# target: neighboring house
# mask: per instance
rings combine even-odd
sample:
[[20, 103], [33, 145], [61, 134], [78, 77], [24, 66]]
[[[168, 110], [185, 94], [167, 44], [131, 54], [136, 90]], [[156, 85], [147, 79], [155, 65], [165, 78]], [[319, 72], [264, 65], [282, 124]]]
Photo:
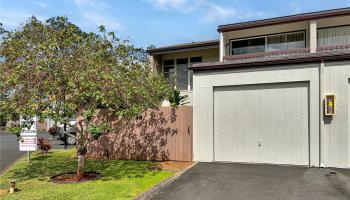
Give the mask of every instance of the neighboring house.
[[[154, 61], [154, 69], [168, 77], [174, 73], [179, 87], [183, 92], [193, 94], [193, 147], [194, 160], [209, 162], [218, 161], [283, 164], [323, 167], [350, 167], [350, 8], [344, 8], [247, 22], [218, 26], [219, 41], [200, 42], [148, 50]], [[325, 106], [332, 115], [332, 108], [335, 112], [334, 116], [325, 114]], [[333, 95], [325, 102], [325, 95]]]

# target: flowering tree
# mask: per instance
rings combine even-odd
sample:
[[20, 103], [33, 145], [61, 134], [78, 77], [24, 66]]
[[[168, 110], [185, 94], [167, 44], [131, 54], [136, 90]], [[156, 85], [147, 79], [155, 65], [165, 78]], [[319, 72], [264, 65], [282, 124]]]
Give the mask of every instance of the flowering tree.
[[84, 158], [88, 144], [102, 134], [107, 133], [111, 127], [111, 122], [98, 123], [93, 120], [101, 109], [120, 118], [131, 118], [137, 116], [145, 109], [158, 107], [169, 92], [169, 87], [163, 77], [152, 72], [143, 50], [136, 48], [128, 43], [117, 38], [113, 32], [107, 32], [102, 25], [98, 34], [85, 32], [75, 25], [71, 23], [64, 17], [55, 17], [42, 22], [33, 17], [14, 31], [7, 31], [0, 26], [1, 35], [0, 44], [0, 99], [0, 112], [6, 114], [6, 118], [10, 120], [23, 116], [29, 118], [36, 115], [39, 119], [50, 118], [62, 124], [70, 126], [69, 119], [76, 116], [80, 116], [77, 125], [77, 152], [78, 162], [77, 179], [82, 177], [84, 166]]

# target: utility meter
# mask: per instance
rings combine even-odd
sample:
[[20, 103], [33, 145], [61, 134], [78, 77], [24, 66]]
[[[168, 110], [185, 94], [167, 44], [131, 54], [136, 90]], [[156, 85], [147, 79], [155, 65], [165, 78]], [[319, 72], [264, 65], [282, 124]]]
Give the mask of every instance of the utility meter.
[[325, 115], [327, 116], [331, 116], [335, 115], [336, 103], [335, 95], [326, 95], [325, 98]]

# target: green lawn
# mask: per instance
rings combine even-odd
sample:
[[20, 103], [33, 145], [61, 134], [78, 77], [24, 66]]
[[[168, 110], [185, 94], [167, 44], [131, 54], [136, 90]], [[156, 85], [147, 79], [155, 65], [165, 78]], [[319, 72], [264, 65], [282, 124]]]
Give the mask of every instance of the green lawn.
[[61, 173], [74, 172], [76, 168], [76, 159], [74, 150], [58, 150], [46, 155], [34, 153], [30, 164], [26, 160], [22, 160], [9, 169], [9, 171], [0, 177], [0, 190], [8, 187], [8, 180], [13, 178], [17, 180], [17, 187], [21, 190], [14, 194], [8, 194], [4, 196], [0, 196], [0, 199], [22, 199], [20, 200], [41, 199], [49, 200], [54, 199], [62, 199], [66, 200], [73, 199], [85, 200], [94, 199], [131, 199], [141, 193], [148, 190], [158, 183], [173, 175], [173, 172], [163, 171], [154, 171], [149, 168], [156, 163], [145, 161], [129, 161], [107, 160], [86, 160], [86, 171], [95, 171], [102, 174], [101, 179], [93, 181], [81, 183], [61, 184], [57, 184], [50, 182], [50, 177]]

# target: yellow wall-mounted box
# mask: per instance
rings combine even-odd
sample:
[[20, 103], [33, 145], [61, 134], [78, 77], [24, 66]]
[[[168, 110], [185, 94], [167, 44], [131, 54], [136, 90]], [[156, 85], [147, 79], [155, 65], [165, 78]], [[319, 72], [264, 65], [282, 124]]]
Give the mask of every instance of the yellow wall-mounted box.
[[335, 115], [336, 107], [336, 99], [335, 95], [325, 95], [325, 115], [327, 116], [331, 116]]

